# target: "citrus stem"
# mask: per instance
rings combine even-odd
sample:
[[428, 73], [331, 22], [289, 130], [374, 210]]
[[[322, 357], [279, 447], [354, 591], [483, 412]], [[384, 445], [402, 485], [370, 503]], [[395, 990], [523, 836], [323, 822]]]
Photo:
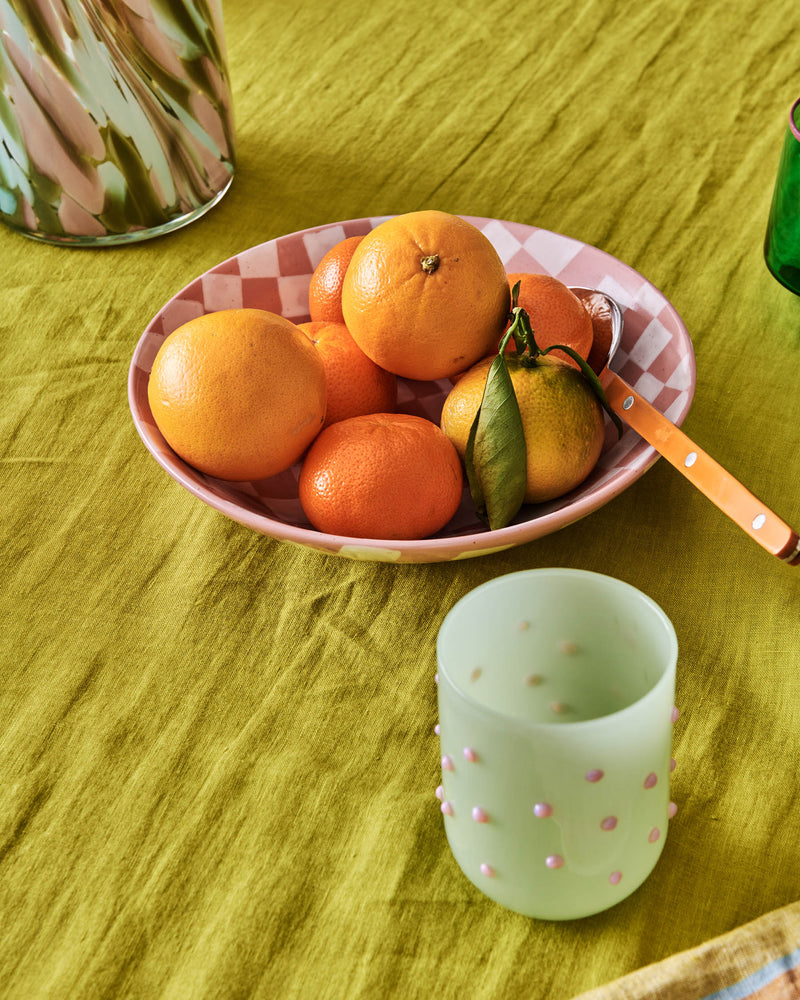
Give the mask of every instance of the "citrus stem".
[[436, 254], [426, 256], [421, 259], [421, 266], [423, 271], [428, 274], [434, 273], [437, 269], [439, 265], [439, 256]]
[[515, 325], [510, 325], [499, 344], [498, 353], [501, 357], [504, 353], [507, 345], [514, 333]]
[[[519, 306], [514, 306], [512, 310], [512, 322], [504, 338], [502, 350], [504, 350], [510, 335], [514, 340], [518, 355], [523, 362], [530, 364], [541, 353], [536, 342], [527, 312]], [[527, 349], [528, 354], [522, 359]]]

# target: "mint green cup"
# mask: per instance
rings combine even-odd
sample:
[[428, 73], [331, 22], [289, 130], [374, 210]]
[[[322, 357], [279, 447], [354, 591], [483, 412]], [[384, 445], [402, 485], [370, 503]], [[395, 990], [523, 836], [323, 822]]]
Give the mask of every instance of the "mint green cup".
[[465, 595], [445, 617], [437, 641], [439, 724], [443, 782], [438, 791], [447, 839], [456, 862], [470, 881], [492, 900], [523, 915], [550, 920], [580, 918], [605, 910], [634, 892], [652, 872], [664, 846], [671, 809], [669, 794], [677, 639], [668, 617], [650, 598], [624, 582], [592, 572], [554, 568], [519, 572], [496, 578]]

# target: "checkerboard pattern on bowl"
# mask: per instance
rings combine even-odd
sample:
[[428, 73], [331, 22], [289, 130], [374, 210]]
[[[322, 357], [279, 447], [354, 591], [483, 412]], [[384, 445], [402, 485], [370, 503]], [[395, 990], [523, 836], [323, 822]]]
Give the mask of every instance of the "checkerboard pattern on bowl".
[[[492, 533], [478, 520], [466, 489], [458, 513], [436, 537], [419, 541], [349, 539], [322, 534], [311, 527], [299, 504], [297, 486], [299, 465], [275, 477], [254, 483], [228, 483], [200, 474], [171, 451], [154, 424], [147, 401], [147, 383], [153, 360], [164, 338], [183, 323], [201, 314], [223, 309], [249, 307], [270, 310], [299, 323], [308, 319], [307, 289], [314, 269], [325, 252], [345, 237], [367, 233], [384, 218], [367, 218], [331, 224], [289, 235], [252, 247], [212, 268], [177, 293], [153, 318], [138, 343], [129, 372], [129, 400], [134, 422], [145, 444], [160, 465], [190, 492], [225, 515], [265, 535], [357, 559], [419, 562], [442, 561], [480, 555], [532, 540], [564, 527], [602, 506], [642, 475], [659, 455], [633, 431], [627, 428], [620, 441], [609, 422], [604, 451], [593, 473], [577, 490], [548, 504], [525, 506], [510, 526]], [[613, 366], [625, 380], [676, 424], [683, 422], [691, 404], [696, 378], [691, 340], [679, 315], [658, 289], [630, 267], [601, 250], [560, 234], [518, 223], [466, 216], [494, 245], [509, 272], [549, 273], [569, 285], [598, 288], [616, 298], [624, 313], [624, 335]], [[450, 381], [420, 382], [400, 379], [398, 409], [437, 421]]]

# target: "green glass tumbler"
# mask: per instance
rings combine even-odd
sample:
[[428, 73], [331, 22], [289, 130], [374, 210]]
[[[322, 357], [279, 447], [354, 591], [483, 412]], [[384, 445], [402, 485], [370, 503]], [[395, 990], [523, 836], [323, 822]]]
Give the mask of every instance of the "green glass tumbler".
[[642, 884], [659, 860], [674, 807], [669, 798], [677, 639], [667, 616], [652, 600], [632, 586], [610, 577], [585, 571], [554, 568], [511, 573], [479, 586], [459, 601], [444, 619], [437, 641], [439, 722], [442, 783], [437, 791], [449, 846], [464, 875], [488, 897], [517, 913], [556, 921], [584, 917], [614, 906]]
[[221, 0], [0, 0], [0, 221], [31, 238], [56, 244], [97, 247], [141, 240], [167, 233], [200, 217], [223, 197], [234, 174], [234, 127], [222, 21]]
[[791, 109], [778, 169], [768, 221], [764, 252], [767, 266], [774, 277], [793, 293], [800, 294], [800, 98]]

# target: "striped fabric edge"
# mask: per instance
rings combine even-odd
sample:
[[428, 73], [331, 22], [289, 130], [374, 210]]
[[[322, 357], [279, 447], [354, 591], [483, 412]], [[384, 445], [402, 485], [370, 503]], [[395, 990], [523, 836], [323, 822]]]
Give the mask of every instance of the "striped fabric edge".
[[724, 1000], [800, 1000], [800, 902], [795, 902], [771, 912], [714, 939], [580, 994], [574, 1000]]
[[800, 946], [793, 951], [770, 962], [742, 980], [706, 996], [703, 1000], [747, 1000], [752, 997], [761, 1000], [800, 997], [800, 983], [797, 972], [800, 961]]

